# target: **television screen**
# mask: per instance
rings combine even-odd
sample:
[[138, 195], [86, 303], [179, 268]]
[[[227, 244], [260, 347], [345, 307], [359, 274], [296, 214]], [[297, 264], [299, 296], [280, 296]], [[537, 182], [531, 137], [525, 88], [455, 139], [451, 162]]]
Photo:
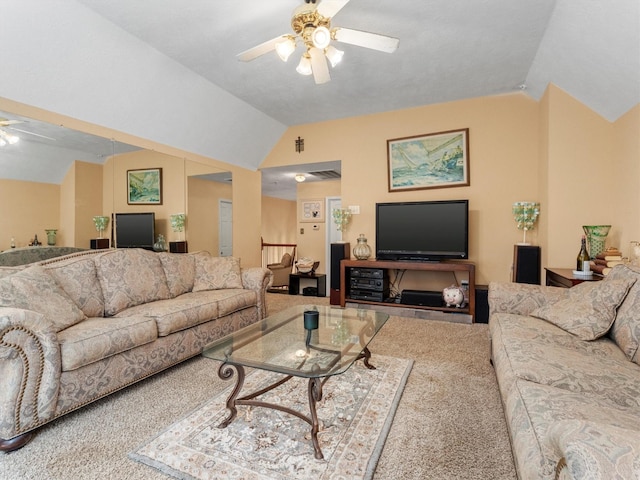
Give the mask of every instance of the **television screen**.
[[144, 213], [115, 213], [115, 242], [116, 248], [136, 248], [153, 249], [155, 233], [155, 214], [151, 212]]
[[403, 202], [399, 203], [376, 203], [376, 258], [382, 260], [437, 261], [445, 259], [468, 259], [468, 199], [447, 201]]

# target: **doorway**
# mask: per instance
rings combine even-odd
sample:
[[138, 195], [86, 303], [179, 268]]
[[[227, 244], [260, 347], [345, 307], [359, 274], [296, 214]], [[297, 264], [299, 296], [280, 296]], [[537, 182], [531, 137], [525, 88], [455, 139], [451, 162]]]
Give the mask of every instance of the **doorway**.
[[233, 236], [232, 231], [232, 200], [220, 199], [219, 204], [219, 255], [222, 257], [231, 256], [233, 252], [232, 247]]

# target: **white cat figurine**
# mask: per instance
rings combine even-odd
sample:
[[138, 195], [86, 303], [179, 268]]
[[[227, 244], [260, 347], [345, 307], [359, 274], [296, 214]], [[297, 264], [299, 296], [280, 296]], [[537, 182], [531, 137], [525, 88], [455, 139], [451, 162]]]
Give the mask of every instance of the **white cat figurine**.
[[452, 285], [443, 289], [443, 298], [445, 302], [447, 307], [454, 306], [458, 308], [464, 307], [465, 303], [464, 293], [463, 289], [455, 285]]

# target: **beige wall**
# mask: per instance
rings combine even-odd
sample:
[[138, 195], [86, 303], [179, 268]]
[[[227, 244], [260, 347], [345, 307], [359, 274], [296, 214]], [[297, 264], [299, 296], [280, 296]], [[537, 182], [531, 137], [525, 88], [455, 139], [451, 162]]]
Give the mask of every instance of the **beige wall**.
[[32, 240], [36, 234], [40, 242], [47, 244], [45, 229], [60, 228], [60, 186], [51, 184], [0, 179], [0, 250], [10, 249], [11, 237], [15, 238], [16, 247], [26, 247]]
[[[295, 127], [290, 128], [267, 158], [263, 166], [277, 166], [289, 163], [302, 163], [342, 160], [342, 174], [340, 194], [343, 206], [359, 206], [361, 214], [354, 215], [342, 239], [355, 245], [358, 234], [365, 234], [371, 246], [375, 247], [375, 202], [453, 199], [465, 198], [470, 200], [470, 260], [477, 264], [478, 282], [485, 283], [491, 280], [509, 280], [514, 243], [522, 238], [511, 216], [511, 204], [518, 200], [538, 200], [538, 104], [523, 94], [482, 98]], [[389, 139], [456, 129], [469, 128], [470, 146], [470, 186], [388, 193], [386, 140]], [[299, 155], [293, 150], [294, 140], [299, 136], [305, 139], [305, 151]]]
[[[640, 227], [637, 210], [639, 171], [639, 106], [612, 125], [558, 88], [551, 86], [539, 104], [522, 93], [480, 98], [295, 127], [290, 128], [264, 162], [263, 167], [337, 160], [342, 160], [341, 204], [360, 206], [361, 214], [355, 216], [342, 238], [354, 244], [359, 233], [364, 233], [373, 248], [375, 244], [375, 202], [387, 201], [433, 200], [465, 198], [470, 200], [470, 260], [477, 264], [477, 283], [510, 280], [514, 244], [522, 240], [522, 232], [517, 230], [511, 212], [511, 205], [516, 201], [541, 201], [541, 215], [536, 230], [529, 232], [527, 239], [542, 247], [544, 266], [572, 267], [578, 250], [582, 224], [609, 223], [614, 225], [609, 244], [616, 244], [626, 252], [630, 239], [640, 239]], [[451, 130], [469, 127], [470, 147], [470, 186], [388, 193], [386, 143], [387, 139]], [[305, 151], [298, 155], [292, 147], [298, 135], [305, 139]], [[622, 171], [631, 173], [624, 182], [619, 181]], [[629, 203], [629, 208], [617, 209], [616, 204]]]
[[[192, 252], [204, 250], [216, 256], [219, 249], [219, 200], [232, 200], [232, 187], [223, 183], [210, 181], [197, 178], [189, 177], [188, 182], [188, 214], [187, 218], [188, 224], [186, 229], [189, 234], [189, 250]], [[169, 238], [173, 241], [178, 239], [172, 231]]]
[[[510, 279], [513, 245], [522, 238], [511, 215], [511, 203], [523, 200], [541, 201], [542, 211], [537, 229], [527, 237], [543, 249], [543, 266], [572, 267], [578, 248], [583, 224], [605, 223], [614, 225], [608, 243], [617, 245], [627, 255], [629, 240], [640, 240], [639, 188], [640, 174], [640, 105], [611, 124], [556, 87], [551, 86], [539, 103], [521, 93], [480, 98], [314, 124], [291, 127], [267, 157], [262, 167], [342, 160], [342, 178], [338, 188], [318, 191], [310, 183], [300, 187], [299, 199], [341, 195], [343, 206], [360, 205], [361, 215], [355, 215], [342, 238], [354, 245], [358, 234], [363, 233], [375, 247], [375, 202], [469, 198], [470, 202], [470, 260], [477, 264], [477, 283]], [[101, 201], [95, 199], [94, 183], [100, 177], [94, 166], [76, 165], [62, 186], [5, 180], [0, 180], [0, 249], [7, 249], [13, 235], [20, 246], [26, 245], [36, 232], [45, 241], [45, 228], [60, 228], [59, 239], [70, 245], [69, 235], [79, 243], [95, 236], [91, 222], [82, 217], [111, 213], [111, 204], [116, 211], [156, 211], [161, 220], [160, 229], [168, 230], [168, 214], [186, 211], [186, 176], [190, 170], [230, 170], [233, 175], [234, 233], [234, 255], [241, 257], [244, 266], [261, 265], [260, 236], [275, 224], [269, 212], [264, 214], [260, 205], [273, 209], [271, 200], [260, 198], [260, 173], [197, 157], [198, 166], [190, 167], [192, 159], [170, 156], [175, 152], [165, 146], [157, 156], [119, 156], [103, 165], [102, 212], [94, 211]], [[386, 139], [457, 129], [470, 128], [470, 186], [388, 193]], [[163, 166], [165, 202], [162, 207], [135, 207], [126, 205], [126, 169]], [[303, 224], [306, 233], [296, 238], [301, 255], [325, 258], [320, 246], [325, 234], [295, 220], [297, 232]], [[305, 151], [298, 155], [292, 146], [298, 135], [305, 139]]]

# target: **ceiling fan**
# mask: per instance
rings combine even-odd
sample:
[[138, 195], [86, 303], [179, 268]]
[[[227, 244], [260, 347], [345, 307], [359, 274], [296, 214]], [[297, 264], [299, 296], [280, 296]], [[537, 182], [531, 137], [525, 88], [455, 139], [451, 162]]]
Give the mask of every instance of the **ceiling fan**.
[[334, 67], [340, 62], [344, 53], [330, 44], [332, 40], [389, 53], [393, 52], [398, 48], [399, 39], [383, 35], [341, 27], [331, 27], [331, 20], [350, 0], [321, 0], [316, 6], [316, 0], [305, 0], [305, 4], [296, 8], [292, 14], [291, 23], [294, 34], [284, 34], [256, 46], [237, 55], [239, 60], [248, 62], [275, 49], [282, 61], [286, 61], [295, 50], [298, 41], [302, 44], [305, 50], [296, 69], [302, 75], [313, 75], [316, 84], [321, 84], [330, 81], [328, 62]]
[[7, 130], [11, 130], [43, 138], [54, 141], [56, 140], [52, 138], [44, 135], [13, 127], [17, 124], [27, 123], [23, 120], [12, 120], [5, 118], [0, 118], [0, 147], [8, 144], [11, 145], [16, 144], [21, 138]]

